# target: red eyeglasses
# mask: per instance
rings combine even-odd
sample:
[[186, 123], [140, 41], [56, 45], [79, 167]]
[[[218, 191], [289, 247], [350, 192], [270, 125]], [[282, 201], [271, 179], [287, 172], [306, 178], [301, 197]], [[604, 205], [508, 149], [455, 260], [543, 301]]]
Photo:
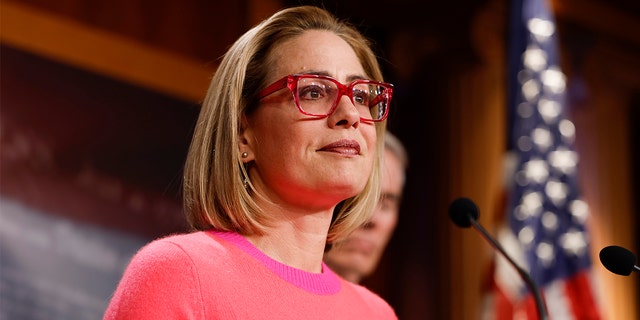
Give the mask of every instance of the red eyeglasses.
[[347, 85], [343, 85], [335, 79], [327, 76], [310, 74], [296, 74], [286, 76], [263, 89], [259, 95], [260, 99], [282, 89], [287, 88], [291, 91], [297, 108], [302, 114], [320, 118], [326, 117], [334, 112], [342, 95], [347, 95], [359, 112], [361, 121], [370, 121], [377, 122], [385, 120], [388, 115], [389, 106], [394, 88], [392, 84], [368, 80], [356, 80]]

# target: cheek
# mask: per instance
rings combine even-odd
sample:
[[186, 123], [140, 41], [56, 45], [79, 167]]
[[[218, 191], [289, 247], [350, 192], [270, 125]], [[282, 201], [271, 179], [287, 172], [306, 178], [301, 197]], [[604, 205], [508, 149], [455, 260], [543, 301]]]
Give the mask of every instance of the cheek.
[[389, 233], [393, 232], [397, 224], [397, 216], [392, 216], [394, 217], [390, 217], [385, 225], [385, 226]]
[[373, 219], [378, 226], [379, 229], [384, 231], [385, 233], [389, 233], [394, 230], [397, 224], [398, 220], [398, 211], [394, 209], [389, 205], [386, 206], [384, 205], [379, 206], [374, 213]]
[[[372, 127], [371, 131], [366, 129], [362, 131], [362, 135], [365, 141], [367, 150], [365, 156], [368, 158], [366, 163], [367, 167], [367, 175], [371, 174], [374, 167], [374, 159], [376, 156], [377, 141], [375, 127]], [[382, 162], [380, 164], [382, 167]]]
[[375, 125], [371, 125], [371, 127], [364, 128], [362, 131], [363, 132], [363, 136], [366, 142], [369, 149], [370, 150], [374, 151], [376, 150], [377, 142], [377, 138], [376, 129]]
[[258, 155], [260, 154], [272, 156], [278, 153], [272, 150], [277, 149], [287, 145], [291, 142], [291, 130], [292, 126], [289, 125], [289, 120], [279, 114], [283, 111], [279, 108], [275, 108], [270, 106], [261, 106], [256, 112], [250, 122], [249, 132], [251, 133], [251, 142], [252, 146]]

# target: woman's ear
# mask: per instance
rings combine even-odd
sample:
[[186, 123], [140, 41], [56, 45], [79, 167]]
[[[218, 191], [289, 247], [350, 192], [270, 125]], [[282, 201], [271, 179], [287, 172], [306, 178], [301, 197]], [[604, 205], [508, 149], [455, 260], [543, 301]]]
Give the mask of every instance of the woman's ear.
[[241, 119], [241, 125], [239, 134], [238, 145], [238, 150], [240, 154], [241, 159], [243, 163], [247, 163], [255, 159], [255, 155], [251, 146], [250, 140], [254, 142], [251, 127], [250, 129], [249, 122], [244, 114]]

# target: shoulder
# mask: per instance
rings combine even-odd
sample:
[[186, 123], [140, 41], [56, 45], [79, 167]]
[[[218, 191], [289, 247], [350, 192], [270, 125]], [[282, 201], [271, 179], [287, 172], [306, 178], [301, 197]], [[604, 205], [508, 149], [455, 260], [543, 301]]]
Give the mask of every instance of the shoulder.
[[195, 234], [185, 234], [181, 235], [174, 235], [152, 241], [143, 247], [133, 256], [120, 281], [106, 311], [104, 319], [152, 319], [162, 315], [174, 315], [173, 312], [184, 311], [194, 314], [200, 314], [202, 310], [201, 289], [197, 268], [191, 259], [192, 253], [188, 252], [194, 247], [198, 247], [197, 243], [199, 236]]
[[197, 254], [201, 245], [198, 245], [198, 232], [191, 234], [176, 234], [154, 240], [142, 247], [131, 259], [124, 275], [132, 280], [146, 281], [161, 280], [168, 280], [172, 278], [169, 276], [177, 272], [187, 275], [193, 264], [191, 257]]
[[105, 315], [105, 319], [122, 319], [191, 318], [185, 314], [196, 315], [204, 314], [203, 293], [212, 277], [222, 277], [214, 272], [217, 261], [223, 261], [223, 258], [212, 258], [212, 254], [221, 257], [228, 254], [228, 250], [224, 250], [223, 243], [206, 232], [195, 232], [186, 234], [175, 234], [154, 240], [144, 246], [134, 255], [126, 269], [115, 291]]
[[198, 232], [197, 233], [181, 234], [175, 234], [154, 240], [142, 247], [134, 256], [131, 261], [131, 264], [141, 263], [146, 265], [151, 264], [161, 264], [180, 261], [186, 256], [196, 253], [204, 248], [203, 241], [199, 238], [202, 238], [202, 233]]
[[203, 276], [201, 270], [207, 270], [204, 275], [211, 277], [229, 268], [233, 269], [239, 264], [245, 264], [251, 261], [232, 241], [233, 237], [221, 232], [211, 231], [200, 231], [192, 233], [175, 234], [154, 240], [143, 247], [135, 254], [129, 265], [128, 269], [139, 269], [145, 272], [152, 271], [162, 273], [171, 273], [175, 271], [182, 273], [190, 272], [197, 276]]
[[229, 244], [212, 235], [210, 232], [199, 231], [199, 232], [180, 234], [174, 234], [154, 240], [144, 246], [135, 254], [130, 263], [129, 268], [139, 265], [145, 269], [163, 266], [161, 270], [165, 270], [169, 267], [174, 266], [182, 268], [200, 264], [205, 259], [209, 261], [219, 261], [231, 253], [228, 249]]

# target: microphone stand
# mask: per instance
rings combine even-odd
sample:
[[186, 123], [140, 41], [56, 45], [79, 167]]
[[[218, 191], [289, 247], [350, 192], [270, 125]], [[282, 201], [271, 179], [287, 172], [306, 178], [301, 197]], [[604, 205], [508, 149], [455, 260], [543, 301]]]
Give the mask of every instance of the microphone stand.
[[469, 214], [469, 220], [475, 229], [481, 233], [490, 243], [490, 244], [502, 254], [517, 271], [522, 278], [526, 283], [534, 296], [536, 306], [539, 319], [544, 320], [548, 320], [546, 309], [537, 286], [530, 276], [530, 274], [520, 267], [516, 263], [506, 252], [498, 242], [492, 238], [484, 228]]

